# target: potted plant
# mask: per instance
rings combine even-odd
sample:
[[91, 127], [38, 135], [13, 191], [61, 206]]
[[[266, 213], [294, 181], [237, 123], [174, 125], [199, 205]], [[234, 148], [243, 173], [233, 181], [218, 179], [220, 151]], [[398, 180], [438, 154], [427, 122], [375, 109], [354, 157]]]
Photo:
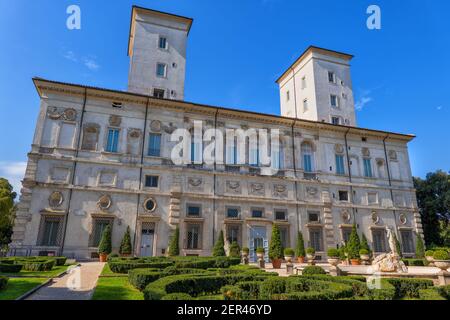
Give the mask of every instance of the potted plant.
[[264, 259], [265, 251], [266, 250], [262, 247], [258, 247], [256, 250], [257, 257], [260, 259]]
[[301, 232], [298, 232], [298, 236], [296, 250], [296, 254], [298, 262], [299, 263], [304, 263], [305, 251], [304, 241], [303, 236]]
[[289, 263], [291, 263], [294, 256], [295, 252], [292, 248], [285, 248], [284, 251], [284, 259]]
[[283, 253], [281, 241], [281, 236], [279, 228], [276, 224], [274, 224], [272, 230], [272, 234], [270, 242], [269, 253], [269, 257], [271, 260], [274, 269], [280, 269], [283, 256]]
[[132, 252], [131, 238], [130, 234], [130, 230], [129, 226], [128, 226], [123, 238], [121, 244], [119, 251], [119, 253], [123, 256], [130, 256]]
[[315, 259], [315, 249], [311, 247], [310, 247], [306, 249], [306, 256], [309, 261], [311, 261]]
[[108, 255], [110, 254], [112, 250], [111, 235], [111, 227], [112, 226], [108, 225], [107, 226], [103, 231], [100, 243], [98, 249], [99, 256], [100, 260], [100, 262], [106, 262], [107, 260]]
[[357, 224], [353, 224], [351, 235], [346, 247], [347, 247], [348, 258], [350, 259], [351, 265], [360, 265], [360, 252], [359, 254], [360, 248], [360, 240], [357, 232], [356, 225]]
[[340, 254], [338, 249], [334, 248], [329, 248], [327, 252], [328, 258], [328, 263], [332, 266], [334, 267], [338, 265], [340, 260], [339, 257]]
[[450, 262], [449, 253], [445, 250], [436, 250], [433, 255], [434, 265], [439, 268], [443, 271], [446, 271], [449, 267], [450, 269]]
[[241, 252], [239, 245], [235, 240], [231, 245], [229, 249], [229, 256], [232, 257], [240, 257], [240, 250]]
[[431, 267], [433, 264], [433, 262], [434, 258], [433, 260], [434, 251], [432, 250], [427, 250], [425, 253], [425, 258], [428, 262]]
[[241, 253], [243, 257], [247, 257], [249, 255], [249, 251], [250, 251], [248, 247], [243, 247], [241, 251]]
[[366, 266], [369, 263], [370, 259], [370, 255], [368, 250], [366, 249], [360, 249], [359, 254], [360, 254], [360, 258]]

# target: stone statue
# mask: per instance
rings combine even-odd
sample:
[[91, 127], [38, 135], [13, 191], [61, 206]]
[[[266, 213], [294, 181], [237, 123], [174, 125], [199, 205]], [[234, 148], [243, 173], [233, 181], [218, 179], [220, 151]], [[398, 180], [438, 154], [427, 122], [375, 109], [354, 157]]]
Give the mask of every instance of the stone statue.
[[387, 234], [390, 251], [389, 253], [385, 253], [378, 256], [373, 260], [372, 267], [372, 272], [393, 272], [406, 273], [409, 271], [405, 265], [401, 260], [398, 252], [396, 246], [392, 230], [388, 226], [387, 230]]

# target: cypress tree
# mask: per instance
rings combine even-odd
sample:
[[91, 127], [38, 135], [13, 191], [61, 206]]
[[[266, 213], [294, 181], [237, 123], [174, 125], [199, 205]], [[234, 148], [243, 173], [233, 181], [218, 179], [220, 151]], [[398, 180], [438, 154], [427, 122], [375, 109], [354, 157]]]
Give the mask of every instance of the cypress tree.
[[213, 256], [216, 257], [222, 256], [226, 256], [225, 250], [224, 247], [224, 237], [223, 230], [221, 230], [217, 241], [213, 249]]
[[282, 259], [283, 255], [283, 250], [281, 240], [281, 236], [280, 231], [277, 225], [275, 224], [274, 224], [272, 229], [272, 233], [269, 250], [269, 257], [271, 260]]
[[130, 230], [129, 226], [128, 226], [123, 238], [121, 244], [119, 251], [119, 253], [123, 255], [127, 255], [131, 254], [132, 250], [131, 239]]
[[296, 256], [299, 257], [305, 257], [305, 249], [303, 236], [301, 232], [298, 232], [297, 242], [296, 249]]
[[372, 252], [369, 245], [366, 237], [364, 233], [363, 233], [361, 238], [360, 249], [360, 250], [363, 249], [367, 250], [369, 253], [370, 256], [372, 254]]
[[106, 228], [103, 231], [100, 243], [98, 249], [98, 253], [103, 254], [110, 254], [112, 250], [111, 235], [111, 226], [108, 224]]
[[360, 240], [357, 231], [356, 224], [353, 224], [352, 231], [347, 246], [346, 245], [349, 259], [359, 259], [360, 244]]
[[423, 259], [425, 256], [425, 251], [424, 244], [422, 238], [419, 234], [417, 234], [416, 243], [416, 258], [419, 259]]
[[240, 257], [240, 248], [237, 242], [235, 240], [231, 245], [229, 251], [229, 256], [232, 257]]
[[169, 248], [168, 252], [169, 256], [178, 256], [179, 254], [179, 227], [177, 226], [175, 231], [171, 239], [169, 244]]

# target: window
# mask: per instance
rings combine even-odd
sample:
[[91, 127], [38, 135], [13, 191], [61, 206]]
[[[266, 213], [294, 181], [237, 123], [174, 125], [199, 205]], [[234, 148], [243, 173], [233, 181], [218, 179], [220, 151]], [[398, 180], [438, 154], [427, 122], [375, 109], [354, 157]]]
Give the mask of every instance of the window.
[[332, 124], [334, 125], [338, 125], [340, 124], [340, 120], [339, 117], [332, 117]]
[[323, 251], [323, 241], [322, 228], [311, 228], [309, 231], [310, 242], [310, 246], [315, 249], [316, 252], [320, 252]]
[[95, 151], [97, 150], [98, 137], [99, 133], [99, 129], [95, 126], [91, 125], [84, 128], [83, 133], [82, 145], [81, 148], [82, 150]]
[[286, 221], [287, 219], [286, 215], [286, 211], [282, 210], [276, 210], [275, 213], [275, 220]]
[[413, 253], [415, 252], [413, 243], [413, 239], [412, 232], [408, 230], [409, 231], [400, 231], [402, 246], [403, 253]]
[[275, 150], [275, 148], [272, 148], [271, 153], [271, 165], [273, 169], [282, 169], [284, 165], [284, 154], [282, 150], [282, 147], [279, 143], [278, 145], [278, 150]]
[[158, 134], [151, 133], [149, 137], [149, 147], [148, 154], [149, 156], [160, 157], [161, 147], [161, 136], [162, 135]]
[[113, 108], [122, 108], [123, 106], [124, 105], [120, 102], [113, 102], [112, 105]]
[[331, 83], [336, 83], [336, 78], [334, 72], [329, 71], [328, 74], [328, 81]]
[[303, 102], [303, 112], [307, 112], [308, 110], [308, 99], [304, 99]]
[[191, 141], [191, 162], [197, 164], [201, 164], [202, 162], [202, 151], [203, 143], [200, 137], [198, 138], [197, 138], [193, 135], [192, 134]]
[[263, 218], [263, 210], [259, 209], [252, 209], [252, 218]]
[[163, 37], [160, 37], [159, 40], [159, 48], [162, 49], [167, 49], [167, 38]]
[[231, 165], [236, 165], [237, 163], [238, 156], [237, 143], [237, 138], [235, 137], [231, 138], [227, 137], [226, 146], [226, 164]]
[[367, 196], [368, 200], [368, 205], [377, 204], [378, 204], [378, 193], [374, 192], [369, 192]]
[[228, 225], [227, 228], [226, 233], [227, 231], [227, 235], [226, 239], [229, 244], [233, 244], [231, 243], [236, 242], [239, 244], [240, 244], [240, 226], [238, 225]]
[[307, 173], [313, 172], [312, 155], [312, 148], [310, 143], [303, 143], [301, 147], [301, 151], [303, 156], [303, 168], [305, 172], [309, 172]]
[[371, 159], [367, 158], [365, 158], [364, 160], [363, 158], [364, 169], [364, 173], [365, 177], [369, 177], [369, 178], [373, 176], [372, 172]]
[[249, 165], [252, 166], [258, 166], [259, 164], [259, 155], [258, 142], [256, 138], [255, 141], [257, 143], [251, 144], [249, 142]]
[[339, 191], [339, 201], [349, 201], [349, 196], [348, 191]]
[[287, 227], [281, 226], [280, 228], [279, 226], [281, 242], [283, 248], [287, 248], [290, 247], [289, 244], [289, 228]]
[[200, 249], [200, 238], [201, 226], [198, 224], [188, 224], [186, 230], [187, 228], [187, 243], [186, 248], [189, 249]]
[[165, 90], [161, 89], [156, 89], [156, 87], [153, 91], [153, 97], [157, 98], [161, 98], [161, 99], [165, 97]]
[[342, 228], [342, 234], [343, 240], [346, 244], [350, 239], [350, 237], [352, 230], [352, 228]]
[[338, 108], [339, 106], [339, 97], [335, 95], [331, 94], [333, 95], [330, 95], [330, 102], [332, 107]]
[[201, 213], [201, 207], [196, 205], [188, 205], [187, 208], [187, 216], [198, 217], [200, 217]]
[[237, 208], [227, 208], [227, 218], [239, 218], [239, 209]]
[[301, 80], [301, 88], [304, 89], [307, 87], [306, 77], [303, 77]]
[[114, 129], [110, 128], [109, 130], [108, 128], [108, 134], [106, 151], [109, 152], [118, 152], [119, 132], [120, 132], [119, 129]]
[[41, 229], [41, 234], [40, 238], [39, 245], [44, 246], [48, 246], [52, 247], [59, 246], [60, 244], [62, 221], [62, 217], [47, 217], [43, 216], [42, 219], [43, 219]]
[[146, 200], [145, 199], [144, 206], [145, 210], [150, 213], [154, 211], [155, 211], [156, 207], [156, 203], [154, 199], [150, 198]]
[[372, 233], [373, 241], [373, 245], [374, 251], [378, 253], [385, 252], [386, 252], [386, 235], [385, 230], [373, 230]]
[[317, 223], [320, 222], [320, 213], [318, 212], [308, 212], [308, 221], [313, 223]]
[[158, 186], [159, 181], [159, 177], [158, 176], [146, 175], [145, 178], [145, 187], [152, 188], [157, 188]]
[[342, 155], [337, 155], [335, 156], [336, 162], [336, 174], [341, 175], [345, 175], [344, 158], [344, 156]]
[[160, 77], [166, 77], [166, 64], [160, 63], [158, 63], [157, 66], [157, 76]]
[[98, 247], [99, 244], [102, 236], [103, 232], [108, 225], [112, 225], [112, 220], [108, 219], [94, 219], [93, 222], [93, 228], [90, 239], [90, 247]]
[[286, 101], [289, 101], [290, 99], [290, 91], [287, 91], [286, 94]]
[[58, 145], [61, 148], [73, 148], [75, 133], [75, 125], [72, 123], [68, 123], [62, 122], [61, 125], [59, 134]]

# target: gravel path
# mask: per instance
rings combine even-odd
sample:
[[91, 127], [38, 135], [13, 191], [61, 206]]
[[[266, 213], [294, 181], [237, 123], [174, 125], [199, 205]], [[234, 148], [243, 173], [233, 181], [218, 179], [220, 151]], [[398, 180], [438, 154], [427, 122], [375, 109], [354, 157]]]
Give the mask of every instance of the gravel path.
[[90, 300], [97, 282], [98, 277], [101, 273], [105, 263], [95, 262], [86, 262], [77, 267], [74, 268], [61, 278], [57, 278], [31, 295], [25, 300]]

